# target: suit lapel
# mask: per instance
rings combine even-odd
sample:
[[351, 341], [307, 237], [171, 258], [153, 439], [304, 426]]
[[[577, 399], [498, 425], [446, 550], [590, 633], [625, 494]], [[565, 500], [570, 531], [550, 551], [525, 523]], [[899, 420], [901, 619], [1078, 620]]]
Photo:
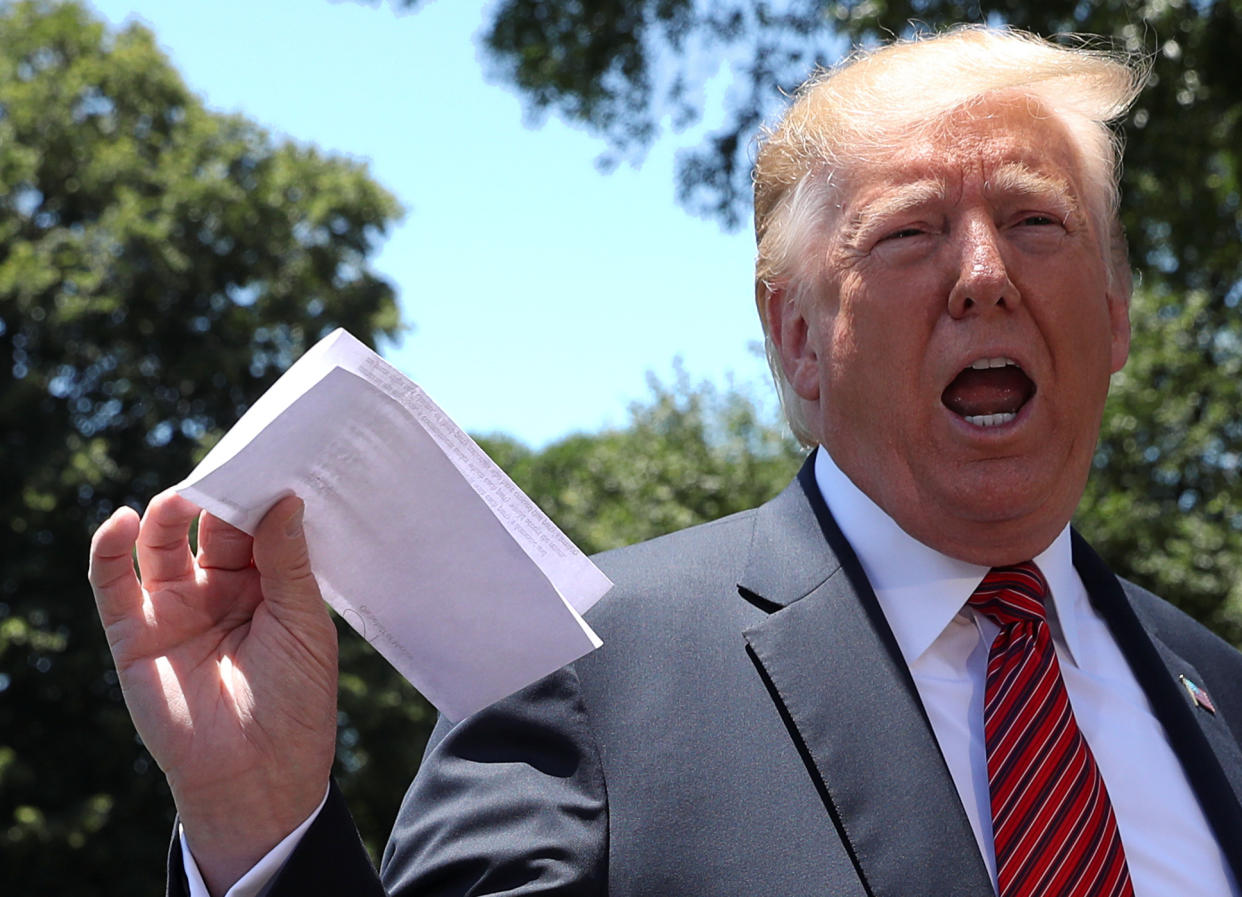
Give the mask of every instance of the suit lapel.
[[745, 633], [751, 652], [870, 894], [898, 897], [993, 894], [991, 883], [960, 801], [908, 671], [861, 567], [822, 502], [808, 461], [796, 482], [759, 512], [747, 573], [739, 588], [744, 597], [772, 613]]
[[1140, 686], [1144, 690], [1225, 853], [1238, 881], [1242, 881], [1242, 750], [1221, 715], [1208, 712], [1194, 703], [1178, 677], [1200, 684], [1206, 681], [1193, 664], [1161, 639], [1157, 622], [1140, 613], [1142, 606], [1130, 597], [1122, 584], [1080, 536], [1074, 532], [1073, 561], [1096, 608], [1104, 618]]
[[[744, 633], [755, 661], [870, 895], [990, 895], [994, 893], [969, 825], [904, 661], [859, 563], [825, 507], [808, 460], [794, 483], [758, 512], [748, 564], [738, 592], [770, 615]], [[1222, 717], [1194, 705], [1178, 677], [1205, 682], [1192, 663], [1160, 637], [1159, 626], [1075, 532], [1074, 563], [1092, 600], [1106, 621], [1167, 735], [1238, 879], [1242, 882], [1242, 750]]]

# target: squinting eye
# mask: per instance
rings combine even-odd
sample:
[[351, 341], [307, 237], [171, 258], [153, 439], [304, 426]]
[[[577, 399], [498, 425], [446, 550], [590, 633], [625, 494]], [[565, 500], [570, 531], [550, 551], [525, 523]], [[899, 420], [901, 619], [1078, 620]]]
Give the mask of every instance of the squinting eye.
[[1034, 214], [1024, 217], [1019, 224], [1026, 226], [1040, 226], [1061, 225], [1060, 220], [1052, 216], [1040, 214]]
[[924, 231], [915, 227], [907, 227], [886, 235], [883, 239], [900, 239], [922, 235]]

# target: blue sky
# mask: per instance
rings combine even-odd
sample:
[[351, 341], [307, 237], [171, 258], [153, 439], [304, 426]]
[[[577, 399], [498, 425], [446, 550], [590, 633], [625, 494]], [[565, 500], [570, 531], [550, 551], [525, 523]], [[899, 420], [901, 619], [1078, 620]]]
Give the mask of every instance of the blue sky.
[[567, 433], [626, 423], [628, 403], [647, 397], [647, 372], [668, 380], [678, 355], [694, 379], [764, 381], [767, 369], [752, 348], [759, 333], [752, 297], [753, 241], [748, 233], [724, 234], [716, 223], [691, 217], [674, 204], [673, 157], [677, 147], [694, 139], [677, 135], [658, 144], [638, 170], [625, 165], [604, 176], [595, 169], [602, 142], [551, 117], [538, 128], [525, 128], [520, 98], [509, 88], [484, 81], [474, 36], [484, 21], [484, 4], [455, 0], [431, 0], [413, 14], [397, 14], [390, 6], [327, 0], [87, 0], [104, 20], [117, 26], [134, 19], [145, 23], [189, 86], [214, 110], [243, 113], [275, 134], [368, 162], [372, 175], [398, 197], [407, 212], [374, 261], [397, 288], [404, 317], [415, 329], [383, 352], [472, 433], [506, 432], [538, 447]]

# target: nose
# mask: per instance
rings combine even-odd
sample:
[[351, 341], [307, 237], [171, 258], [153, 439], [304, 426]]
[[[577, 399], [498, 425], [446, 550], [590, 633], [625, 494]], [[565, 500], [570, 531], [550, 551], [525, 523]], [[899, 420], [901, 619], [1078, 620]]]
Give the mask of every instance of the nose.
[[949, 296], [948, 309], [951, 316], [957, 318], [998, 307], [1013, 309], [1020, 301], [1019, 291], [1010, 279], [1000, 243], [1001, 237], [992, 221], [976, 221], [968, 224], [962, 232], [958, 257], [959, 270]]

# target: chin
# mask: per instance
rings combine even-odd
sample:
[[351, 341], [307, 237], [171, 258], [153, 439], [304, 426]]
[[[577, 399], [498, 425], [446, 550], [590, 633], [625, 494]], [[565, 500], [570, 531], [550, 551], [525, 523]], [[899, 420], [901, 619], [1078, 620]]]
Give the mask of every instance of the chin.
[[[1060, 499], [1055, 489], [1033, 489], [1029, 482], [1010, 489], [992, 487], [984, 496], [976, 495], [966, 496], [949, 508], [942, 525], [945, 534], [951, 534], [959, 544], [953, 554], [971, 562], [991, 566], [1015, 563], [1030, 559], [1047, 548], [1069, 522], [1075, 507], [1075, 502]], [[971, 557], [961, 557], [965, 550]]]
[[972, 515], [982, 519], [1003, 519], [1026, 516], [1050, 504], [1062, 510], [1068, 504], [1067, 516], [1073, 512], [1073, 506], [1085, 487], [1090, 458], [1078, 459], [1067, 453], [1058, 453], [1053, 457], [1025, 453], [1011, 457], [977, 459], [962, 465], [952, 472], [952, 480], [944, 482], [944, 494], [948, 500], [973, 509]]

